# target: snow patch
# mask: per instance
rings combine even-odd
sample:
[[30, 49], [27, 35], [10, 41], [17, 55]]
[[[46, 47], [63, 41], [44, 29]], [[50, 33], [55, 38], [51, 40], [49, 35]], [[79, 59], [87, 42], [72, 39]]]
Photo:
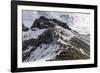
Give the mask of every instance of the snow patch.
[[[43, 29], [33, 28], [33, 29], [26, 32], [23, 32], [23, 41], [28, 40], [34, 38], [32, 39], [37, 39], [43, 32], [47, 30], [48, 29]], [[33, 31], [32, 32], [32, 30], [33, 30]]]

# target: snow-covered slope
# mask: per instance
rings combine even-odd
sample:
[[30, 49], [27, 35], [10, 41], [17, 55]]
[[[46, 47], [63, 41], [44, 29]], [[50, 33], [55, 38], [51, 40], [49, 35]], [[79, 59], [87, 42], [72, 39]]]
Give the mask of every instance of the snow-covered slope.
[[23, 41], [28, 40], [34, 38], [32, 39], [37, 39], [39, 36], [40, 35], [45, 31], [46, 31], [46, 29], [42, 29], [34, 28], [29, 30], [26, 32], [21, 33], [23, 34]]
[[[56, 43], [59, 42], [63, 44], [67, 44], [66, 45], [68, 44], [64, 41], [65, 40], [70, 40], [72, 36], [73, 38], [74, 34], [68, 30], [66, 29], [61, 28], [63, 27], [57, 26], [55, 28], [56, 35], [57, 34], [64, 39], [64, 40], [62, 40], [60, 38], [56, 41], [55, 41], [50, 44], [42, 44], [37, 47], [36, 50], [35, 49], [32, 53], [31, 51], [30, 57], [25, 60], [27, 63], [27, 61], [31, 61], [42, 60], [40, 59], [45, 60], [54, 59], [56, 56], [57, 55], [61, 52], [61, 48], [63, 47], [58, 46], [60, 45]], [[22, 34], [25, 35], [25, 33], [31, 34], [30, 35], [30, 37], [28, 36], [23, 39], [26, 40], [30, 39], [35, 38], [35, 39], [39, 37], [36, 35], [40, 35], [40, 33], [43, 33], [43, 30], [46, 31], [46, 29], [42, 29], [42, 32], [41, 29], [37, 29], [37, 31], [33, 32], [35, 31], [31, 31], [25, 32]], [[33, 47], [28, 47], [30, 48], [26, 51], [30, 51], [32, 48]], [[34, 34], [38, 31], [40, 32], [38, 34]], [[64, 32], [65, 35], [62, 35], [61, 32]]]
[[[48, 43], [44, 43], [43, 41], [36, 46], [32, 45], [27, 45], [25, 50], [23, 50], [23, 62], [27, 62], [40, 61], [45, 61], [60, 60], [75, 59], [85, 59], [89, 58], [89, 52], [88, 54], [89, 50], [88, 51], [89, 47], [88, 47], [90, 43], [89, 44], [89, 39], [85, 37], [87, 36], [83, 35], [82, 35], [78, 33], [71, 29], [72, 30], [65, 28], [61, 27], [63, 26], [57, 25], [58, 24], [54, 22], [52, 23], [56, 25], [54, 27], [44, 28], [41, 29], [37, 27], [38, 28], [34, 27], [29, 30], [25, 32], [23, 32], [23, 42], [26, 41], [27, 43], [27, 40], [31, 40], [36, 39], [36, 44], [40, 39], [44, 39], [44, 38], [48, 40], [48, 39], [52, 38], [54, 40]], [[47, 35], [45, 33], [46, 30], [47, 32], [49, 28], [51, 30], [47, 33], [50, 33], [50, 35], [49, 34]], [[50, 36], [52, 37], [45, 37], [49, 35]], [[32, 44], [35, 41], [31, 41]], [[43, 27], [45, 25], [44, 23]], [[28, 41], [29, 43], [31, 42], [29, 41]], [[46, 25], [47, 27], [47, 24]], [[62, 54], [63, 53], [65, 54]]]

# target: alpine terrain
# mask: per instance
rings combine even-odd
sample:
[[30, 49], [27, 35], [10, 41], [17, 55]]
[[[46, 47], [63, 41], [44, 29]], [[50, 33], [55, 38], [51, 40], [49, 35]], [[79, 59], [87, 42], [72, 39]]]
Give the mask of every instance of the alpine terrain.
[[38, 60], [43, 61], [53, 61], [68, 60], [72, 60], [89, 59], [90, 57], [90, 40], [89, 36], [81, 34], [75, 31], [69, 27], [66, 23], [59, 21], [59, 19], [49, 19], [43, 16], [41, 16], [37, 19], [36, 19], [31, 27], [31, 28], [26, 27], [23, 23], [22, 26], [22, 39], [23, 37], [22, 44], [22, 60], [23, 62], [27, 62], [40, 61]]

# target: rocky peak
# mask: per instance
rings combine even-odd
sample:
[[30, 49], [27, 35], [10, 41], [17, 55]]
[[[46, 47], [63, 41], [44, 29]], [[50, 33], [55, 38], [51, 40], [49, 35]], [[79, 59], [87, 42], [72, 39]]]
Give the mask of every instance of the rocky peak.
[[43, 16], [40, 16], [39, 19], [36, 19], [33, 24], [31, 28], [32, 28], [36, 27], [40, 29], [52, 27], [56, 26], [48, 21], [50, 20]]
[[37, 27], [38, 28], [43, 29], [44, 28], [55, 27], [55, 25], [58, 25], [66, 29], [72, 30], [71, 29], [70, 27], [69, 29], [69, 26], [67, 24], [60, 21], [56, 19], [49, 19], [44, 16], [40, 16], [39, 19], [36, 19], [33, 24], [31, 28]]

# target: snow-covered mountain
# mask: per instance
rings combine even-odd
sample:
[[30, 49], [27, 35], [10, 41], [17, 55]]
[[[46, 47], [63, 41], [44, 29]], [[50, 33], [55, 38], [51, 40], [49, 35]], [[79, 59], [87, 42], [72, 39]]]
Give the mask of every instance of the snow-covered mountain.
[[47, 19], [46, 17], [42, 16], [40, 17], [34, 21], [34, 22], [30, 29], [26, 31], [27, 30], [23, 30], [23, 34], [22, 38], [23, 38], [22, 44], [23, 42], [22, 55], [23, 57], [22, 61], [25, 62], [42, 61], [48, 61], [65, 60], [70, 60], [85, 59], [89, 59], [90, 57], [90, 41], [89, 36], [84, 35], [80, 34], [69, 27], [66, 23], [62, 22], [57, 19]]

